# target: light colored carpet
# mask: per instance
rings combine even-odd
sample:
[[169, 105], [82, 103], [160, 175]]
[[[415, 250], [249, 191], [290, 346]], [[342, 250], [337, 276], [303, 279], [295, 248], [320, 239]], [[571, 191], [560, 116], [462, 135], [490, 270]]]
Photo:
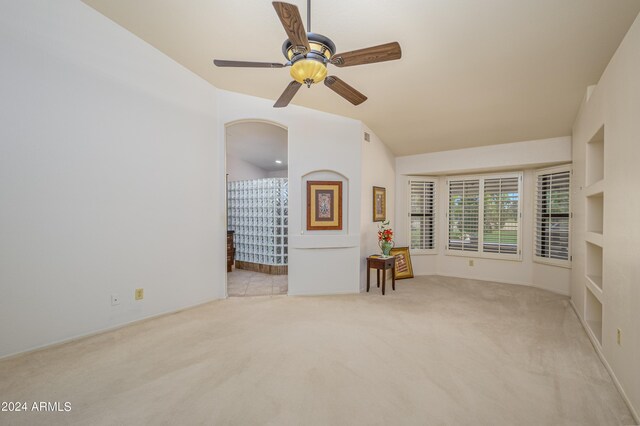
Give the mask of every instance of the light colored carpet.
[[234, 268], [232, 272], [227, 273], [227, 295], [230, 297], [253, 296], [267, 296], [287, 294], [288, 290], [288, 275], [273, 275]]
[[375, 286], [369, 294], [323, 297], [267, 297], [231, 298], [57, 347], [0, 362], [0, 399], [4, 401], [71, 401], [71, 413], [0, 413], [1, 424], [221, 424], [244, 425], [260, 424], [289, 425], [379, 424], [454, 425], [602, 425], [633, 424], [632, 417], [598, 358], [565, 297], [532, 288], [441, 277], [424, 277], [397, 282], [397, 290], [382, 297]]

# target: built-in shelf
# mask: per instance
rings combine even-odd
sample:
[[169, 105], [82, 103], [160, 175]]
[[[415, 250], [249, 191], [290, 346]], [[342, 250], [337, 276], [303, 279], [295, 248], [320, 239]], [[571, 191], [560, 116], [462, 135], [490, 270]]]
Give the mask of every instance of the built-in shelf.
[[603, 125], [592, 138], [587, 145], [586, 156], [586, 186], [590, 186], [595, 183], [604, 179], [604, 154], [605, 130]]
[[600, 247], [603, 247], [603, 243], [604, 237], [603, 239], [603, 234], [599, 233], [591, 232], [587, 232], [585, 238], [587, 242], [591, 243]]
[[586, 269], [585, 273], [588, 279], [589, 279], [603, 291], [603, 282], [602, 278], [603, 274], [603, 248], [590, 242], [586, 242]]
[[585, 188], [585, 195], [588, 197], [595, 196], [599, 194], [603, 194], [604, 190], [604, 179], [602, 179], [598, 181]]
[[602, 234], [603, 232], [603, 223], [604, 201], [604, 193], [600, 193], [587, 197], [586, 212], [587, 228], [587, 232]]
[[600, 345], [602, 345], [602, 330], [603, 308], [602, 304], [588, 287], [586, 287], [585, 296], [585, 316], [586, 322], [590, 330]]
[[584, 318], [590, 333], [595, 341], [602, 347], [604, 289], [603, 276], [604, 222], [605, 178], [604, 156], [605, 152], [605, 128], [603, 124], [586, 145], [585, 190], [586, 200], [585, 209], [585, 242], [586, 246], [585, 267], [585, 289]]
[[595, 276], [586, 276], [586, 285], [601, 303], [603, 303], [602, 279], [603, 277]]

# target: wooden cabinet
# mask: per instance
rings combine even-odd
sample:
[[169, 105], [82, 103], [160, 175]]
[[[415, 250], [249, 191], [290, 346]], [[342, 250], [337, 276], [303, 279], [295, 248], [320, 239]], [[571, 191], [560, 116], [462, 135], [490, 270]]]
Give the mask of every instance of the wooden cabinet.
[[232, 268], [234, 263], [235, 254], [234, 235], [234, 231], [227, 231], [227, 272], [232, 272]]

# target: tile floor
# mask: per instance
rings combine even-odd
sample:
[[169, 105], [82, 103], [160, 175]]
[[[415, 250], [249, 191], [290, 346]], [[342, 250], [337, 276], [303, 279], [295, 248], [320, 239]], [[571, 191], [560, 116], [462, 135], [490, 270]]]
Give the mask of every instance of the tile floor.
[[272, 275], [256, 272], [233, 268], [233, 272], [227, 274], [227, 292], [229, 297], [258, 296], [286, 295], [288, 291], [288, 275]]

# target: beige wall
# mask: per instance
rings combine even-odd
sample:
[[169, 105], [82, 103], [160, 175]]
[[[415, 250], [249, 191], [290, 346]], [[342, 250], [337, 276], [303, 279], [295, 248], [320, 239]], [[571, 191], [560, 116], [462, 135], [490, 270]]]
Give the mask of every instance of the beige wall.
[[[217, 152], [218, 126], [215, 88], [80, 1], [59, 1], [51, 8], [38, 1], [3, 2], [0, 21], [0, 207], [0, 357], [65, 340], [223, 297], [225, 292], [212, 284], [225, 280], [224, 243], [213, 238], [224, 228], [224, 217], [218, 214], [217, 196], [225, 196], [217, 182], [223, 180], [223, 157]], [[134, 301], [135, 288], [144, 288], [145, 300]], [[111, 294], [119, 295], [120, 305], [111, 305]]]
[[[362, 125], [360, 121], [293, 105], [283, 108], [273, 108], [274, 101], [226, 91], [218, 90], [218, 108], [220, 131], [229, 123], [244, 120], [263, 120], [288, 128], [289, 213], [288, 224], [289, 240], [288, 295], [309, 295], [351, 293], [359, 292], [361, 160]], [[339, 231], [306, 231], [306, 180], [311, 177], [322, 180], [343, 180], [343, 229]], [[225, 214], [225, 197], [218, 197], [218, 213], [222, 218]], [[308, 132], [315, 128], [331, 129], [330, 136], [325, 132]], [[311, 273], [318, 269], [318, 265], [329, 265], [320, 273]], [[224, 288], [225, 282], [213, 284]], [[220, 147], [224, 157], [224, 143]]]
[[[401, 157], [396, 160], [397, 181], [396, 186], [396, 215], [398, 244], [408, 245], [408, 180], [410, 175], [437, 175], [436, 200], [436, 249], [430, 254], [412, 253], [412, 262], [415, 275], [442, 275], [533, 286], [568, 295], [570, 286], [570, 269], [534, 262], [533, 255], [534, 210], [535, 179], [534, 168], [571, 162], [571, 137], [556, 138], [521, 142]], [[502, 260], [483, 258], [474, 258], [473, 267], [469, 263], [469, 257], [447, 255], [445, 248], [447, 236], [447, 226], [446, 217], [448, 201], [446, 175], [501, 172], [506, 170], [517, 171], [525, 170], [523, 184], [521, 234], [522, 260]]]
[[370, 133], [370, 142], [365, 141], [362, 137], [362, 177], [361, 210], [361, 236], [360, 247], [361, 251], [360, 284], [361, 291], [366, 289], [366, 257], [372, 254], [378, 254], [382, 251], [378, 245], [377, 233], [380, 222], [373, 222], [372, 206], [373, 202], [372, 190], [374, 186], [386, 188], [386, 209], [387, 217], [393, 230], [397, 231], [395, 219], [395, 157], [384, 143], [367, 127], [363, 125], [363, 137], [365, 132]]
[[[584, 319], [586, 290], [585, 265], [585, 241], [586, 237], [585, 197], [590, 188], [585, 188], [585, 151], [587, 143], [604, 123], [605, 128], [604, 179], [602, 186], [604, 193], [604, 218], [602, 239], [603, 249], [603, 290], [601, 296], [603, 307], [602, 330], [602, 345], [596, 344], [633, 408], [637, 417], [640, 407], [640, 202], [638, 186], [640, 178], [640, 19], [636, 19], [595, 89], [589, 88], [590, 97], [583, 104], [573, 127], [574, 187], [572, 195], [574, 216], [573, 227], [574, 266], [572, 274], [571, 293], [573, 302], [579, 315]], [[617, 328], [622, 331], [621, 345], [616, 342]]]

